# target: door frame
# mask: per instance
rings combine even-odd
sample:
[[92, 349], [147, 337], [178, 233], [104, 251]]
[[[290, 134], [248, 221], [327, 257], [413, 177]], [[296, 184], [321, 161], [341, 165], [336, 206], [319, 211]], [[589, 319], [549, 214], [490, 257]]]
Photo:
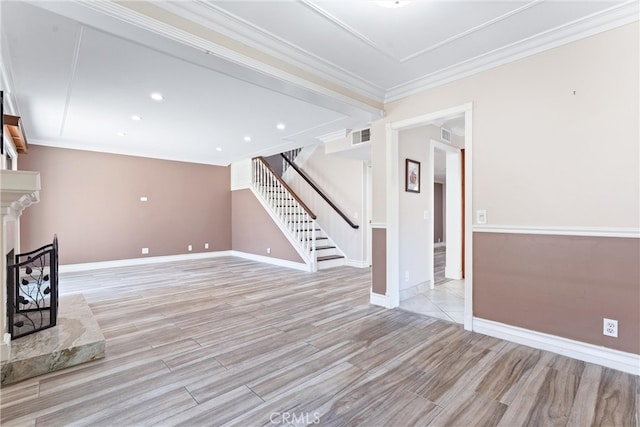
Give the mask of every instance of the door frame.
[[[464, 167], [466, 208], [464, 213], [465, 229], [471, 231], [472, 219], [472, 141], [473, 137], [472, 126], [472, 114], [473, 104], [469, 102], [461, 105], [406, 119], [388, 123], [386, 127], [386, 174], [387, 258], [387, 276], [386, 303], [389, 308], [399, 307], [400, 277], [399, 259], [400, 255], [400, 206], [399, 199], [402, 186], [399, 153], [399, 131], [422, 126], [457, 115], [464, 114], [465, 120], [465, 163]], [[473, 277], [472, 273], [473, 269], [472, 246], [473, 233], [467, 232], [464, 239], [465, 257], [465, 292], [464, 315], [464, 329], [473, 331], [473, 304], [472, 295]]]

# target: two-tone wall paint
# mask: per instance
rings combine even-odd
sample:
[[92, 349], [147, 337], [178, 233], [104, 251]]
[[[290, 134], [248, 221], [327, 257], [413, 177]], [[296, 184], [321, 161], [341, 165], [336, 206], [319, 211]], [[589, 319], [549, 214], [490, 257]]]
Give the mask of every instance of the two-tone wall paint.
[[[75, 264], [183, 254], [189, 253], [188, 245], [192, 246], [192, 253], [222, 251], [231, 250], [231, 196], [229, 188], [229, 168], [223, 167], [31, 145], [28, 153], [19, 157], [20, 170], [40, 171], [42, 187], [40, 202], [24, 213], [21, 219], [21, 250], [26, 251], [37, 248], [49, 242], [55, 232], [60, 240], [60, 264]], [[150, 248], [147, 255], [142, 255], [142, 248]]]
[[[472, 198], [466, 207], [472, 211], [486, 209], [489, 226], [513, 228], [509, 237], [498, 240], [479, 230], [473, 233], [473, 317], [583, 343], [592, 344], [636, 355], [640, 354], [640, 323], [637, 316], [640, 301], [639, 260], [638, 254], [640, 222], [639, 46], [638, 22], [577, 41], [444, 85], [387, 105], [387, 118], [372, 124], [373, 200], [373, 223], [386, 224], [390, 194], [404, 189], [386, 187], [389, 167], [386, 125], [471, 103], [473, 115], [473, 151], [467, 161], [472, 162]], [[605, 316], [619, 320], [626, 332], [616, 339], [603, 339], [601, 322]], [[374, 276], [374, 280], [372, 301], [386, 295], [388, 280], [401, 282], [404, 277], [390, 277]], [[387, 245], [386, 264], [411, 243], [400, 240], [399, 247], [394, 247], [387, 235], [373, 240]]]

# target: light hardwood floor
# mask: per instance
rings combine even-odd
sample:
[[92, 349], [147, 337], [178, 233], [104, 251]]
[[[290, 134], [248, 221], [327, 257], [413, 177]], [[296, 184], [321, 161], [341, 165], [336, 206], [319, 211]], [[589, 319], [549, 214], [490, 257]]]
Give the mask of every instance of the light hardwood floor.
[[1, 426], [50, 426], [73, 425], [102, 426], [172, 425], [207, 426], [225, 425], [252, 426], [321, 424], [327, 426], [407, 426], [411, 425], [552, 426], [636, 426], [640, 387], [638, 377], [463, 330], [460, 325], [398, 310], [389, 310], [369, 305], [370, 271], [345, 267], [310, 274], [229, 257], [204, 260], [142, 266], [61, 275], [61, 293], [84, 293], [107, 339], [107, 358], [7, 386], [1, 390]]

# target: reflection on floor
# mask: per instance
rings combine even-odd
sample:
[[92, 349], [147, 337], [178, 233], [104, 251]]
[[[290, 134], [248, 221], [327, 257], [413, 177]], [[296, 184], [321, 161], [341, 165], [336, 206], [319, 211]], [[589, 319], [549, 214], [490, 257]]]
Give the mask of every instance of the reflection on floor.
[[445, 283], [435, 286], [435, 289], [429, 290], [400, 302], [400, 308], [409, 311], [440, 319], [454, 322], [462, 324], [464, 320], [464, 279], [459, 280], [449, 280]]

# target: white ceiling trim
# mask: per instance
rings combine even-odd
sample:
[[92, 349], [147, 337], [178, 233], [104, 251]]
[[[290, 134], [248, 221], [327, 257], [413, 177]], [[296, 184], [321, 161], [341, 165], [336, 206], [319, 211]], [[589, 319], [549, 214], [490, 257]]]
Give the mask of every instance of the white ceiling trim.
[[400, 58], [395, 57], [393, 54], [384, 49], [378, 44], [345, 23], [309, 0], [300, 0], [302, 4], [331, 22], [345, 31], [354, 37], [360, 40], [381, 54], [395, 61], [400, 61]]
[[528, 38], [494, 50], [401, 85], [389, 89], [385, 98], [385, 103], [392, 102], [450, 82], [464, 78], [550, 49], [633, 22], [640, 20], [640, 3], [636, 0], [631, 0], [624, 3], [560, 26]]
[[348, 135], [349, 131], [348, 129], [343, 129], [323, 135], [317, 137], [320, 141], [324, 143], [331, 142], [336, 140], [343, 139]]
[[60, 128], [59, 136], [63, 135], [67, 119], [69, 106], [70, 105], [74, 82], [76, 77], [77, 66], [84, 32], [84, 26], [80, 24], [80, 29], [76, 41], [72, 58], [71, 68], [67, 87], [67, 91], [64, 104], [62, 118]]
[[2, 87], [1, 87], [4, 92], [4, 100], [8, 108], [7, 107], [3, 112], [14, 115], [21, 116], [20, 112], [13, 93], [15, 87], [10, 62], [10, 56], [8, 53], [8, 47], [6, 44], [6, 38], [2, 37], [0, 41], [0, 76]]
[[151, 32], [158, 34], [225, 60], [276, 78], [280, 80], [328, 97], [379, 117], [384, 116], [384, 111], [378, 109], [371, 105], [295, 75], [273, 66], [264, 63], [254, 58], [242, 54], [238, 52], [192, 34], [133, 10], [125, 6], [109, 1], [91, 1], [80, 3], [84, 6]]
[[418, 51], [399, 60], [403, 63], [416, 58], [459, 39], [470, 35], [478, 31], [489, 27], [508, 18], [526, 10], [544, 1], [545, 0], [535, 0], [533, 1], [490, 20], [448, 38], [419, 51]]
[[157, 6], [177, 15], [215, 30], [226, 36], [266, 53], [278, 59], [285, 61], [309, 72], [314, 73], [337, 85], [345, 86], [361, 95], [381, 102], [384, 98], [384, 89], [371, 82], [304, 49], [235, 15], [216, 5], [200, 1], [196, 2], [157, 3]]

